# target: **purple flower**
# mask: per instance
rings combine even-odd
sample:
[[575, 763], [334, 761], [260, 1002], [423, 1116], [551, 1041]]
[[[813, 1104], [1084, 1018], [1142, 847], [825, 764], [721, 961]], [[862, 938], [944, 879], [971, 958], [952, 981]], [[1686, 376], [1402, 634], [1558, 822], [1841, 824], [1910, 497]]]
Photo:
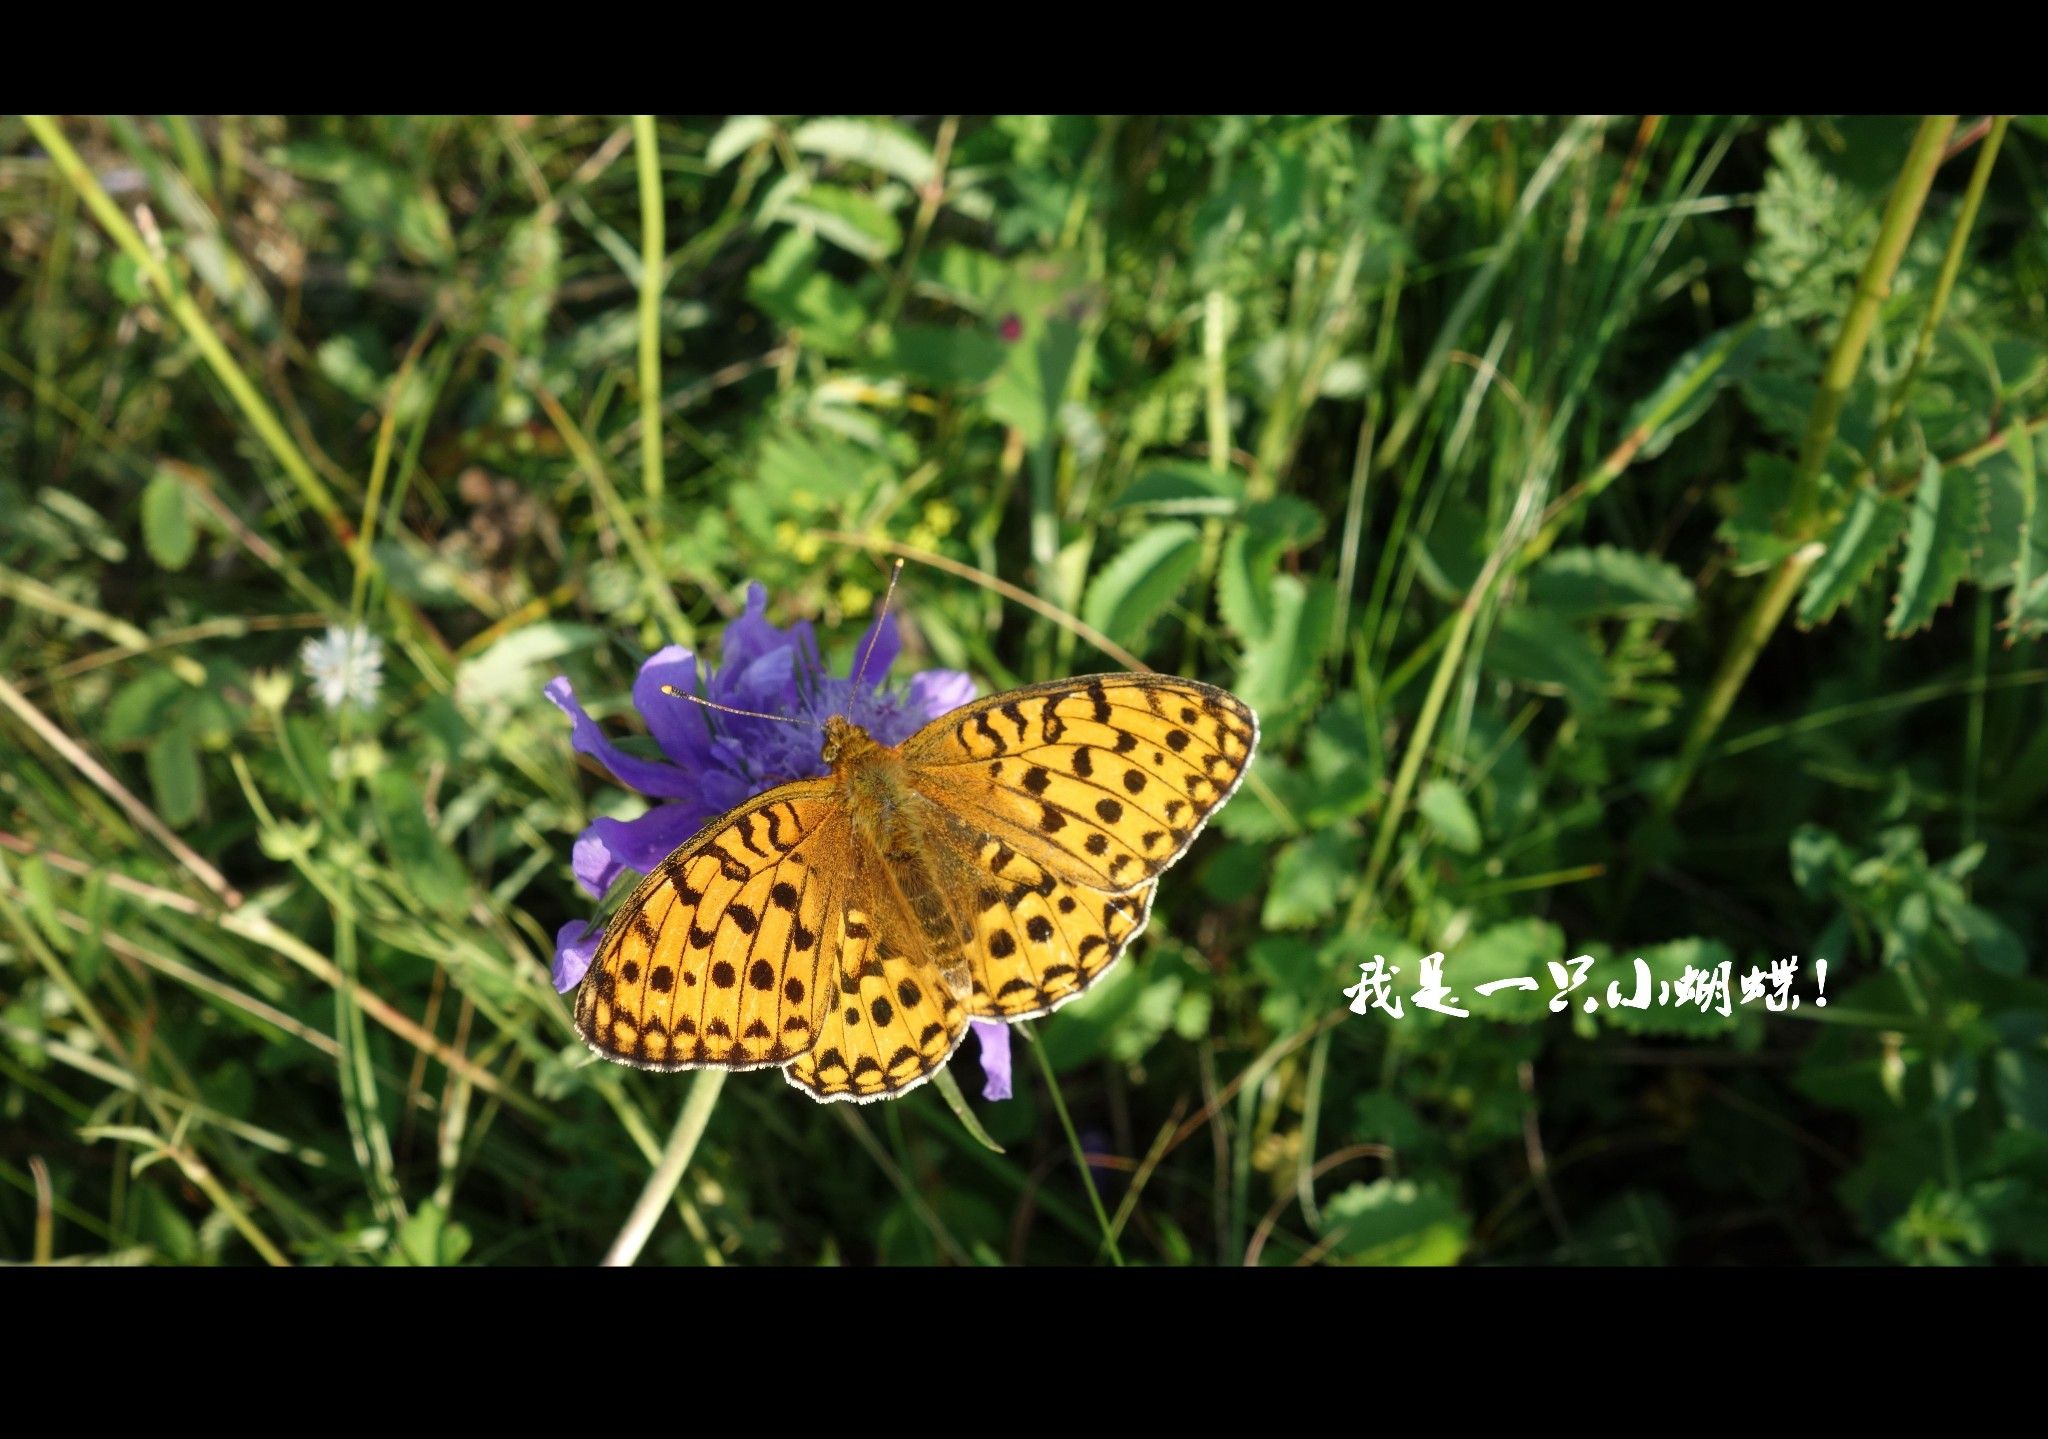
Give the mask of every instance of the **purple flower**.
[[[885, 614], [863, 637], [854, 654], [867, 656], [861, 683], [827, 674], [809, 621], [781, 630], [765, 620], [766, 591], [750, 583], [745, 611], [725, 628], [719, 664], [714, 668], [680, 645], [666, 646], [644, 662], [633, 687], [633, 701], [664, 758], [643, 758], [614, 745], [581, 706], [567, 677], [555, 676], [543, 691], [571, 720], [573, 749], [596, 759], [621, 783], [660, 802], [634, 821], [597, 818], [578, 837], [572, 851], [572, 871], [587, 894], [601, 898], [624, 871], [646, 873], [711, 820], [776, 784], [828, 774], [816, 729], [713, 711], [663, 693], [664, 685], [734, 708], [816, 721], [841, 713], [886, 745], [900, 743], [930, 720], [972, 700], [972, 677], [958, 671], [928, 670], [913, 676], [900, 692], [884, 685], [901, 647], [895, 619]], [[601, 941], [602, 928], [573, 919], [558, 931], [552, 977], [564, 993], [579, 984]], [[1009, 1097], [1008, 1031], [1003, 1024], [974, 1022], [981, 1039], [987, 1098]]]
[[992, 1101], [1008, 1099], [1012, 1096], [1010, 1031], [1006, 1023], [976, 1019], [970, 1022], [972, 1030], [979, 1043], [979, 1055], [984, 1074], [983, 1099]]

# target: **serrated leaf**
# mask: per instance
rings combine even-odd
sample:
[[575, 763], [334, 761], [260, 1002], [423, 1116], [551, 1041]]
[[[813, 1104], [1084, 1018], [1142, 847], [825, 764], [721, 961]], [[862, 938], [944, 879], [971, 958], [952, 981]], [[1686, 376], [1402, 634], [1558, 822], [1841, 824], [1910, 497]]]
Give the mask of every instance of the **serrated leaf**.
[[1731, 510], [1716, 532], [1733, 550], [1733, 570], [1739, 574], [1751, 574], [1778, 564], [1797, 547], [1793, 540], [1777, 532], [1777, 521], [1795, 489], [1796, 467], [1791, 461], [1774, 454], [1753, 452], [1745, 459], [1745, 479], [1733, 490]]
[[1314, 507], [1296, 498], [1282, 496], [1250, 506], [1227, 537], [1218, 573], [1218, 606], [1226, 623], [1248, 644], [1256, 644], [1272, 634], [1279, 599], [1273, 587], [1282, 555], [1313, 541], [1322, 532], [1323, 517]]
[[1565, 619], [1642, 616], [1675, 619], [1689, 614], [1695, 602], [1694, 586], [1675, 566], [1648, 555], [1608, 546], [1563, 550], [1548, 555], [1528, 576], [1531, 599]]
[[772, 124], [768, 117], [759, 115], [737, 115], [729, 118], [713, 136], [707, 146], [704, 159], [707, 165], [715, 174], [772, 132]]
[[1216, 471], [1204, 465], [1183, 461], [1164, 461], [1145, 465], [1110, 508], [1117, 512], [1138, 511], [1161, 516], [1230, 516], [1243, 506], [1245, 483], [1241, 472], [1234, 470]]
[[1827, 542], [1827, 551], [1809, 573], [1803, 589], [1797, 620], [1803, 627], [1826, 623], [1843, 603], [1858, 592], [1887, 557], [1908, 524], [1905, 504], [1867, 487], [1859, 491]]
[[1083, 606], [1083, 617], [1087, 623], [1123, 644], [1138, 645], [1153, 621], [1178, 597], [1197, 567], [1200, 557], [1200, 533], [1194, 525], [1173, 521], [1146, 531], [1101, 569], [1090, 583]]
[[1974, 474], [1966, 470], [1945, 471], [1931, 455], [1924, 463], [1907, 531], [1907, 546], [1894, 605], [1887, 622], [1887, 633], [1894, 638], [1930, 623], [1935, 613], [1951, 600], [1968, 567], [1983, 524], [1983, 493]]
[[1462, 854], [1476, 853], [1482, 844], [1482, 836], [1477, 818], [1463, 794], [1447, 780], [1435, 779], [1425, 784], [1417, 800], [1417, 810], [1427, 820], [1448, 847]]
[[935, 171], [935, 159], [924, 139], [901, 125], [875, 120], [830, 118], [811, 121], [799, 127], [791, 137], [794, 147], [801, 152], [863, 164], [893, 176], [918, 190], [929, 183]]
[[1279, 574], [1269, 583], [1274, 612], [1266, 634], [1247, 648], [1239, 664], [1239, 695], [1257, 710], [1276, 713], [1290, 705], [1312, 681], [1324, 650], [1334, 608], [1334, 585], [1324, 578], [1309, 583], [1292, 574]]
[[145, 547], [158, 565], [169, 570], [181, 570], [191, 559], [196, 546], [196, 534], [184, 485], [172, 472], [159, 468], [145, 488], [140, 506]]
[[1335, 831], [1324, 830], [1283, 846], [1276, 859], [1261, 916], [1263, 924], [1272, 929], [1302, 929], [1328, 918], [1357, 877], [1363, 850], [1362, 841]]

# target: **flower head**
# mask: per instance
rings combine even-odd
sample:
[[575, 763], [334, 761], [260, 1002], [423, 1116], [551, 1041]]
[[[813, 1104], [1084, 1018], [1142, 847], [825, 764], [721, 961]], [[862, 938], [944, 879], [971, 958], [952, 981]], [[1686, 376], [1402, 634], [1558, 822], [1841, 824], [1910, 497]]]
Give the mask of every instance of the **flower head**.
[[366, 628], [330, 626], [320, 638], [305, 640], [300, 651], [302, 664], [325, 706], [332, 712], [351, 702], [366, 711], [374, 706], [382, 683], [382, 645]]
[[[572, 869], [585, 892], [600, 898], [624, 870], [646, 873], [711, 820], [775, 785], [828, 773], [815, 729], [711, 710], [665, 693], [669, 687], [728, 707], [819, 722], [843, 714], [884, 744], [898, 744], [929, 721], [973, 699], [972, 677], [950, 670], [923, 670], [898, 692], [883, 683], [901, 647], [895, 620], [885, 614], [864, 636], [856, 651], [858, 677], [837, 678], [825, 671], [810, 623], [800, 621], [784, 631], [766, 621], [764, 587], [751, 583], [744, 613], [725, 628], [719, 664], [711, 666], [680, 645], [666, 646], [644, 662], [633, 688], [633, 701], [664, 756], [658, 760], [638, 757], [612, 744], [581, 706], [567, 677], [555, 676], [543, 691], [572, 721], [572, 748], [601, 762], [620, 783], [661, 801], [636, 820], [595, 819], [572, 849]], [[572, 919], [558, 931], [552, 977], [564, 993], [580, 983], [601, 944], [602, 927]], [[980, 1046], [985, 1100], [1010, 1098], [1010, 1049], [1007, 1025], [977, 1019], [971, 1024]]]
[[[546, 696], [571, 718], [573, 748], [598, 760], [622, 783], [660, 802], [634, 821], [598, 818], [577, 838], [571, 866], [585, 892], [600, 898], [623, 871], [647, 872], [712, 819], [777, 784], [827, 773], [816, 729], [713, 711], [663, 693], [666, 686], [736, 709], [819, 722], [842, 713], [885, 745], [899, 743], [927, 722], [973, 698], [973, 680], [961, 671], [930, 670], [914, 675], [901, 691], [884, 685], [900, 647], [895, 619], [886, 615], [870, 628], [855, 653], [867, 656], [860, 682], [827, 674], [808, 621], [781, 630], [765, 620], [766, 590], [753, 583], [744, 612], [726, 627], [719, 662], [714, 668], [680, 645], [665, 646], [642, 665], [632, 698], [665, 758], [645, 759], [615, 746], [581, 707], [567, 678], [558, 676], [545, 687]], [[554, 978], [564, 992], [578, 984], [597, 946], [598, 930], [574, 920], [558, 934]]]

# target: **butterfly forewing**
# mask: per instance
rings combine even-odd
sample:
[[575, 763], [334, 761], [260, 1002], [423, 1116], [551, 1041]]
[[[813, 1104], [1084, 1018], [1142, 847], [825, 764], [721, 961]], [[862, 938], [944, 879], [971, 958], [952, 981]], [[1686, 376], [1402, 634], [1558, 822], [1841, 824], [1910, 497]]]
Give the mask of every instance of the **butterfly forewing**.
[[1070, 884], [1115, 892], [1131, 890], [1157, 877], [1184, 853], [1211, 813], [1233, 794], [1257, 745], [1257, 720], [1250, 708], [1224, 690], [1190, 681], [1142, 674], [1109, 674], [1033, 686], [984, 699], [940, 717], [904, 743], [912, 784], [947, 810]]
[[829, 781], [803, 781], [772, 790], [709, 825], [647, 876], [607, 925], [604, 938], [578, 993], [575, 1024], [588, 1045], [606, 1057], [647, 1068], [674, 1069], [710, 1064], [742, 1069], [781, 1063], [813, 1046], [831, 994], [835, 911], [850, 834], [837, 787]]

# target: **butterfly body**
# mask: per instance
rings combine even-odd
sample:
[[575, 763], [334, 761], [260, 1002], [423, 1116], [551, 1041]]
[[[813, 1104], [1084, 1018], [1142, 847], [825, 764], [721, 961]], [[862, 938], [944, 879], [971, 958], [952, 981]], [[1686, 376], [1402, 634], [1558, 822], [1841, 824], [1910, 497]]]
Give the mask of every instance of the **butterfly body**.
[[944, 714], [898, 746], [886, 746], [840, 715], [826, 721], [821, 757], [830, 773], [773, 788], [710, 824], [652, 871], [614, 917], [577, 997], [576, 1025], [590, 1047], [608, 1059], [654, 1069], [785, 1066], [788, 1080], [817, 1098], [865, 1101], [907, 1092], [947, 1060], [974, 1018], [1009, 1020], [1046, 1013], [1082, 993], [1144, 928], [1157, 881], [1240, 782], [1257, 743], [1257, 717], [1227, 692], [1188, 680], [1130, 674], [1089, 676], [1006, 692]]

